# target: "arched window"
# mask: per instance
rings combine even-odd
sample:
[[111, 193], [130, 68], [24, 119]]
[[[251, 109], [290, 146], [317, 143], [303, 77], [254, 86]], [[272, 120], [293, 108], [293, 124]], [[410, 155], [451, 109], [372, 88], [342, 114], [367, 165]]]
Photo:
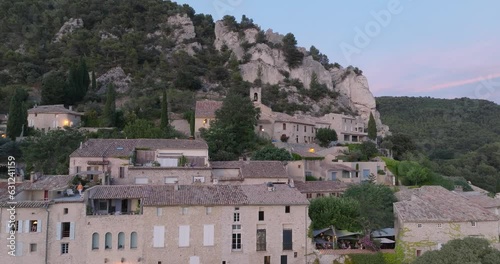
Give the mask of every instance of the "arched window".
[[111, 249], [112, 247], [112, 234], [109, 232], [105, 234], [105, 249]]
[[136, 232], [132, 232], [131, 234], [130, 241], [130, 248], [133, 249], [137, 248], [137, 234]]
[[254, 96], [253, 101], [258, 101], [258, 93], [254, 93]]
[[99, 234], [97, 233], [93, 233], [92, 236], [92, 247], [93, 251], [95, 249], [99, 249]]
[[125, 236], [123, 232], [120, 232], [118, 235], [118, 249], [124, 249], [125, 240]]

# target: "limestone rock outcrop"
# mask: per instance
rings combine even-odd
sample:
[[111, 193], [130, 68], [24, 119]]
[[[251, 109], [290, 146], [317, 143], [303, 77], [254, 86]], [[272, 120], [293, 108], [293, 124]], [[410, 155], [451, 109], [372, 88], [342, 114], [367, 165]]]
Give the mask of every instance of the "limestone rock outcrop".
[[58, 42], [66, 35], [71, 33], [75, 30], [83, 27], [84, 26], [83, 21], [81, 18], [71, 18], [63, 24], [60, 29], [56, 34], [55, 37], [54, 42]]
[[120, 67], [114, 67], [96, 79], [98, 86], [98, 95], [106, 92], [108, 84], [112, 83], [114, 85], [115, 89], [118, 93], [126, 93], [132, 80], [130, 74], [125, 74], [124, 70]]
[[[326, 69], [321, 63], [313, 59], [303, 47], [298, 49], [305, 54], [302, 64], [298, 68], [289, 69], [281, 49], [275, 47], [282, 44], [283, 36], [270, 30], [265, 32], [267, 43], [256, 43], [256, 37], [259, 31], [254, 28], [244, 30], [242, 34], [228, 29], [221, 20], [215, 23], [215, 38], [214, 45], [216, 49], [221, 50], [223, 46], [227, 46], [235, 55], [237, 59], [244, 62], [240, 67], [242, 76], [245, 81], [253, 82], [258, 79], [267, 84], [279, 84], [281, 88], [290, 91], [292, 87], [286, 87], [282, 84], [286, 78], [299, 80], [308, 90], [313, 73], [316, 74], [318, 82], [325, 85], [329, 90], [337, 92], [339, 96], [334, 101], [328, 100], [322, 100], [312, 103], [304, 99], [301, 103], [310, 103], [312, 111], [306, 114], [318, 115], [319, 111], [333, 105], [332, 111], [341, 112], [346, 109], [353, 114], [360, 115], [367, 124], [370, 113], [374, 115], [380, 135], [385, 135], [389, 128], [381, 123], [380, 116], [376, 109], [376, 103], [372, 93], [370, 92], [368, 82], [365, 76], [354, 71], [352, 67]], [[288, 102], [300, 102], [301, 98], [291, 92], [288, 98]], [[252, 46], [246, 52], [241, 44], [246, 42]]]

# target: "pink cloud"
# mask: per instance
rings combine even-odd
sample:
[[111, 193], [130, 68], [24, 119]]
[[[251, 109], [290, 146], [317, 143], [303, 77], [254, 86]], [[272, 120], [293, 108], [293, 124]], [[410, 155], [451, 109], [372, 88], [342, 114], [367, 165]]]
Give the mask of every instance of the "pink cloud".
[[481, 82], [490, 79], [500, 78], [500, 72], [492, 74], [485, 76], [487, 77], [483, 76], [472, 78], [455, 81], [444, 83], [432, 86], [430, 88], [426, 88], [419, 90], [419, 92], [430, 91], [435, 91], [449, 88], [454, 87]]

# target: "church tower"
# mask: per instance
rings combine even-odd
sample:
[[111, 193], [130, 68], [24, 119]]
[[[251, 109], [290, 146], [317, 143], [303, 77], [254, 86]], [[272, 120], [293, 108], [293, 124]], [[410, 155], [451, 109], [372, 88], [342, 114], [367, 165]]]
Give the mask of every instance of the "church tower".
[[261, 104], [261, 89], [263, 88], [257, 87], [253, 87], [251, 88], [250, 89], [250, 98], [252, 102], [256, 103]]

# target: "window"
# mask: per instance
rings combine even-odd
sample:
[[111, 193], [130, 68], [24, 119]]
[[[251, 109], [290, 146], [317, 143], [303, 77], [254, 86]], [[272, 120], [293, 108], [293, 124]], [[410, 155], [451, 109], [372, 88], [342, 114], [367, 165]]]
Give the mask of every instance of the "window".
[[107, 211], [108, 209], [108, 202], [106, 201], [101, 201], [103, 200], [99, 201], [99, 210], [102, 211]]
[[79, 173], [81, 171], [81, 167], [80, 166], [76, 166], [76, 173]]
[[438, 228], [442, 228], [442, 224], [440, 223], [438, 223], [437, 226]]
[[178, 178], [176, 177], [166, 177], [165, 180], [165, 184], [174, 184], [178, 183]]
[[307, 126], [304, 125], [304, 132], [307, 132]]
[[256, 244], [257, 249], [255, 250], [260, 251], [266, 251], [266, 229], [257, 229], [257, 246]]
[[312, 194], [311, 193], [307, 193], [306, 195], [306, 199], [307, 197], [308, 199], [312, 198]]
[[281, 255], [281, 258], [280, 263], [283, 264], [287, 264], [287, 255]]
[[214, 246], [214, 225], [204, 225], [203, 234], [204, 232], [203, 241], [203, 245], [206, 246]]
[[232, 236], [232, 250], [234, 251], [241, 250], [242, 247], [241, 242], [241, 233], [233, 233]]
[[241, 229], [241, 225], [232, 225], [233, 232], [235, 230], [240, 230]]
[[206, 207], [206, 215], [212, 214], [211, 213], [212, 211], [212, 207]]
[[131, 234], [130, 241], [130, 248], [132, 249], [136, 249], [137, 247], [137, 234], [136, 232], [132, 232]]
[[292, 230], [290, 229], [284, 229], [283, 232], [283, 250], [293, 250], [292, 234]]
[[283, 123], [283, 130], [286, 130], [286, 123]]
[[299, 170], [301, 167], [300, 163], [298, 166]]
[[162, 216], [162, 208], [161, 207], [157, 207], [156, 210], [157, 216]]
[[10, 230], [12, 231], [19, 232], [23, 232], [18, 228], [21, 226], [22, 228], [22, 224], [20, 225], [19, 222], [21, 221], [15, 221], [13, 225], [10, 226]]
[[181, 209], [181, 213], [182, 215], [186, 215], [188, 212], [188, 208], [186, 207], [182, 207]]
[[64, 208], [63, 210], [63, 214], [68, 214], [69, 211], [68, 208]]
[[37, 220], [30, 220], [29, 223], [29, 230], [26, 231], [31, 232], [39, 232], [42, 230], [39, 230], [41, 226], [39, 225]]
[[285, 213], [290, 213], [290, 206], [285, 206]]
[[422, 226], [422, 224], [418, 223], [417, 226], [419, 228], [423, 227]]
[[61, 254], [68, 254], [69, 252], [69, 243], [62, 243], [61, 246]]
[[125, 234], [123, 232], [119, 232], [118, 237], [118, 241], [117, 248], [120, 249], [124, 249], [125, 239]]
[[421, 256], [422, 251], [420, 250], [416, 250], [416, 255], [417, 257]]
[[119, 170], [119, 178], [124, 178], [125, 176], [125, 167], [120, 167]]
[[37, 244], [33, 243], [31, 243], [30, 246], [30, 252], [36, 252], [37, 250]]
[[297, 127], [296, 131], [299, 131], [299, 125], [297, 125]]
[[318, 193], [317, 192], [316, 197], [322, 197], [325, 195], [322, 193]]
[[260, 221], [264, 221], [264, 211], [259, 211], [258, 214], [258, 220]]
[[471, 225], [472, 227], [476, 227], [477, 226], [477, 222], [473, 221], [472, 220]]
[[312, 176], [312, 172], [310, 171], [305, 171], [305, 176], [307, 177], [308, 176]]
[[205, 177], [201, 176], [196, 176], [194, 177], [193, 178], [193, 183], [204, 183], [205, 181]]
[[165, 245], [165, 226], [154, 226], [153, 233], [153, 247], [156, 248], [163, 248]]
[[239, 222], [240, 220], [240, 213], [238, 212], [234, 212], [233, 215], [233, 221], [235, 222]]
[[63, 222], [62, 225], [62, 238], [66, 237], [70, 237], [71, 233], [71, 223], [69, 222]]
[[97, 233], [93, 233], [92, 236], [92, 250], [100, 249], [99, 248], [99, 234]]
[[105, 249], [111, 249], [112, 247], [112, 234], [109, 232], [105, 234]]
[[190, 243], [190, 226], [186, 225], [182, 225], [180, 226], [179, 227], [179, 247], [189, 247]]
[[271, 257], [269, 256], [264, 256], [264, 264], [271, 264]]

